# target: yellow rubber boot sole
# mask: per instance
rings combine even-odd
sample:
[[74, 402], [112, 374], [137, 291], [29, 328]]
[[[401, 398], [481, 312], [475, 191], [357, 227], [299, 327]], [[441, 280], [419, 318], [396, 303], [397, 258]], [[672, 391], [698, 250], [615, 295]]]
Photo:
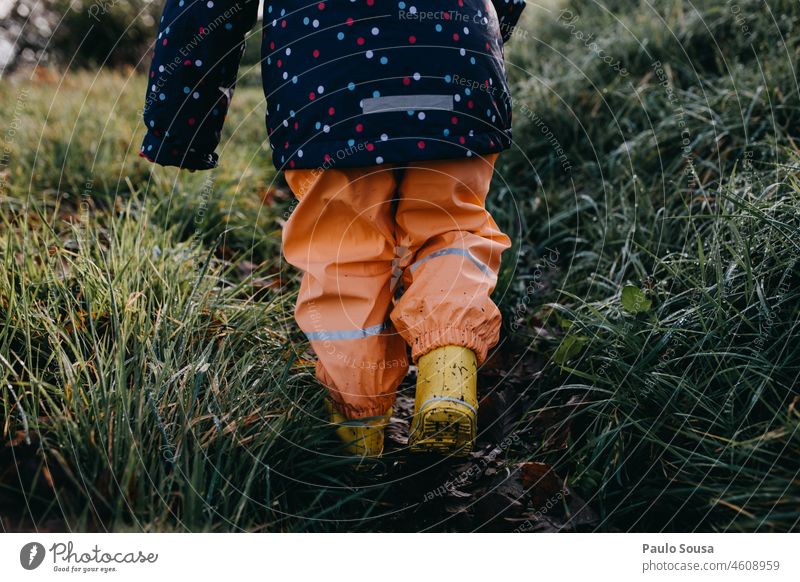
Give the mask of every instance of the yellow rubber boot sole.
[[433, 453], [460, 456], [468, 454], [474, 447], [477, 430], [477, 363], [475, 354], [472, 350], [459, 346], [445, 346], [433, 350], [419, 358], [414, 414], [408, 444], [412, 453]]
[[382, 455], [384, 447], [384, 431], [389, 421], [391, 414], [391, 408], [382, 416], [359, 419], [348, 419], [335, 408], [330, 401], [326, 400], [325, 404], [332, 424], [336, 426], [336, 434], [342, 442], [344, 451], [349, 454], [362, 458], [376, 458]]

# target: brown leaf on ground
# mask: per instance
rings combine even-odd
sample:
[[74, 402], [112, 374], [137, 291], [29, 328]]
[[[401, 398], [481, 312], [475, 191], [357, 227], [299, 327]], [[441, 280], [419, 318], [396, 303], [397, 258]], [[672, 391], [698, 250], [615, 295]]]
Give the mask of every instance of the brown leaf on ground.
[[542, 435], [542, 450], [546, 452], [558, 450], [563, 450], [567, 448], [570, 435], [575, 416], [590, 400], [587, 394], [574, 395], [563, 405], [550, 407], [538, 411], [530, 424], [533, 428], [533, 433]]
[[533, 507], [542, 507], [553, 503], [553, 500], [566, 496], [566, 490], [564, 482], [555, 472], [551, 466], [545, 463], [531, 461], [519, 464], [517, 468], [521, 482], [530, 496]]
[[504, 360], [505, 359], [502, 351], [498, 350], [491, 352], [487, 360], [481, 365], [481, 373], [493, 374], [508, 368]]

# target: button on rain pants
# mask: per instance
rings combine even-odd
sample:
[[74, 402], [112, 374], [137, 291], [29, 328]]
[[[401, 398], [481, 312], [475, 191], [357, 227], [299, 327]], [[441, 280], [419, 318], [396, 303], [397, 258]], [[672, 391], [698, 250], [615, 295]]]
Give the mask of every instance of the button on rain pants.
[[[501, 314], [489, 296], [496, 285], [501, 253], [512, 245], [487, 211], [484, 207], [497, 153], [465, 159], [426, 161], [368, 167], [289, 170], [284, 175], [298, 202], [283, 230], [283, 249], [286, 260], [304, 273], [294, 316], [317, 356], [316, 374], [338, 408], [349, 419], [383, 414], [392, 405], [397, 387], [408, 370], [407, 345], [411, 345], [411, 357], [414, 362], [428, 351], [446, 345], [459, 345], [473, 349], [480, 365], [499, 338]], [[396, 284], [401, 283], [402, 296], [396, 300]]]

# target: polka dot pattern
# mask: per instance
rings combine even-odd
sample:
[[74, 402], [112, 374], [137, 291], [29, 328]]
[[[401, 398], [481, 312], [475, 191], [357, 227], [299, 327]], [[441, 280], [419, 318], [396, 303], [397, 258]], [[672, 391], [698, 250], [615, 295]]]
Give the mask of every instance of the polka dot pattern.
[[[447, 0], [435, 5], [393, 0], [329, 0], [317, 2], [265, 0], [263, 13], [262, 74], [267, 102], [267, 130], [276, 168], [354, 167], [428, 159], [451, 159], [498, 152], [510, 146], [511, 105], [503, 60], [503, 46], [525, 6], [524, 0]], [[233, 91], [246, 36], [257, 20], [258, 0], [244, 0], [235, 4], [194, 0], [167, 0], [155, 46], [144, 113], [148, 131], [140, 154], [157, 163], [202, 170], [217, 165], [216, 149]]]

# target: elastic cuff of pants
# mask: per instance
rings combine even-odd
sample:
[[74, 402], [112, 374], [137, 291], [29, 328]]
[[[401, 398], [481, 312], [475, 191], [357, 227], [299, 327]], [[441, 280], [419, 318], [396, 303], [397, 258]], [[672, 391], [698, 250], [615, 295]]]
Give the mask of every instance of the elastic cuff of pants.
[[328, 392], [331, 394], [331, 400], [335, 408], [349, 420], [354, 420], [363, 418], [383, 416], [391, 412], [391, 402], [385, 406], [380, 406], [367, 408], [350, 405], [336, 400], [332, 392]]
[[334, 386], [332, 379], [328, 375], [321, 363], [317, 360], [316, 369], [316, 377], [328, 390], [329, 397], [334, 407], [343, 415], [348, 419], [354, 419], [379, 416], [385, 415], [392, 407], [395, 397], [394, 392], [374, 399], [374, 403], [370, 406], [357, 406], [349, 404], [341, 400], [341, 395]]
[[472, 330], [459, 328], [447, 328], [435, 330], [429, 330], [414, 338], [412, 342], [412, 361], [416, 364], [421, 356], [437, 348], [449, 345], [463, 346], [475, 352], [478, 366], [482, 364], [486, 359], [490, 347], [485, 340]]

